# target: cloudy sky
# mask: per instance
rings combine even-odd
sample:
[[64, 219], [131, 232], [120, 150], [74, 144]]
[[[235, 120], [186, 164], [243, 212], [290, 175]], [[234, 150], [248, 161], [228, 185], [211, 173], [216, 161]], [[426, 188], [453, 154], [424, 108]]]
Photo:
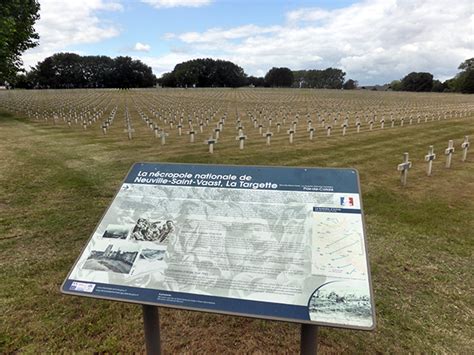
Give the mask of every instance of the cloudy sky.
[[239, 65], [250, 75], [262, 76], [273, 66], [284, 66], [293, 69], [323, 69], [329, 67], [341, 68], [347, 73], [346, 78], [353, 78], [363, 85], [382, 84], [402, 77], [412, 71], [429, 71], [440, 81], [452, 77], [458, 72], [457, 67], [463, 61], [474, 56], [474, 0], [371, 0], [361, 1], [339, 0], [94, 0], [39, 0], [41, 7], [41, 18], [35, 26], [40, 36], [40, 45], [24, 54], [23, 58], [26, 69], [56, 52], [73, 52], [85, 55], [107, 55], [112, 57], [127, 55], [141, 60], [151, 66], [157, 76], [172, 70], [175, 65], [189, 59], [208, 57], [230, 60]]

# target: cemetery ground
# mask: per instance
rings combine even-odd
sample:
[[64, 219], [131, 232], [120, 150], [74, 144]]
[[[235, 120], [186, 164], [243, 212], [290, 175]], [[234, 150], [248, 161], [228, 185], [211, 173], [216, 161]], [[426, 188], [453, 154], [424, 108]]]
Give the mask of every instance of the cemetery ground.
[[[465, 162], [461, 161], [461, 144], [465, 135], [474, 137], [474, 116], [472, 112], [466, 117], [393, 127], [355, 134], [355, 128], [343, 137], [338, 130], [329, 137], [319, 132], [312, 141], [306, 138], [306, 130], [297, 130], [294, 143], [290, 145], [286, 134], [273, 135], [271, 146], [265, 145], [265, 138], [246, 131], [249, 136], [244, 150], [239, 150], [235, 136], [234, 119], [226, 121], [224, 132], [211, 155], [202, 135], [191, 144], [187, 135], [170, 134], [164, 146], [143, 127], [136, 111], [131, 109], [136, 131], [134, 139], [128, 140], [120, 121], [114, 131], [103, 136], [99, 126], [87, 130], [28, 119], [23, 115], [0, 112], [0, 353], [85, 352], [144, 352], [142, 309], [138, 305], [61, 295], [59, 288], [132, 164], [136, 162], [162, 162], [325, 167], [352, 167], [359, 170], [362, 190], [377, 318], [376, 331], [369, 332], [330, 328], [320, 328], [319, 347], [321, 353], [387, 353], [425, 352], [444, 353], [470, 353], [474, 347], [474, 281], [473, 276], [474, 226], [474, 153], [471, 149]], [[164, 353], [296, 353], [299, 349], [299, 324], [160, 308], [163, 349]], [[409, 152], [413, 167], [409, 171], [407, 187], [401, 187], [397, 166], [402, 160], [404, 152]], [[434, 146], [437, 158], [433, 163], [433, 176], [427, 177], [424, 158], [430, 145]], [[451, 168], [446, 170], [444, 151], [450, 139], [454, 140], [455, 150]], [[405, 94], [416, 101], [420, 94]], [[374, 95], [369, 92], [350, 95]]]

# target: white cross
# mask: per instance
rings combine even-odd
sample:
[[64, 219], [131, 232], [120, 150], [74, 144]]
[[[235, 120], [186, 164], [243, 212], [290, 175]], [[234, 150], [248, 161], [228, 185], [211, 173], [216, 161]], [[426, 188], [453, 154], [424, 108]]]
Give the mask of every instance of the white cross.
[[405, 186], [407, 182], [407, 180], [408, 170], [412, 167], [412, 163], [409, 160], [409, 153], [405, 152], [403, 162], [397, 166], [397, 170], [401, 172], [401, 182], [403, 186]]
[[467, 153], [470, 145], [469, 138], [470, 137], [466, 136], [464, 137], [464, 141], [461, 145], [462, 150], [463, 148], [463, 155], [462, 160], [463, 162], [466, 161], [467, 157]]
[[208, 144], [209, 148], [209, 153], [212, 154], [213, 154], [213, 152], [214, 144], [215, 144], [217, 139], [215, 139], [211, 137], [212, 138], [210, 138], [204, 142], [207, 144]]
[[195, 132], [194, 130], [190, 130], [188, 133], [190, 137], [190, 143], [194, 143]]
[[247, 136], [243, 134], [239, 133], [239, 136], [236, 137], [236, 140], [239, 140], [239, 149], [242, 150], [244, 149], [244, 142], [247, 138]]
[[273, 133], [268, 130], [267, 131], [264, 136], [266, 137], [266, 144], [269, 145], [270, 145], [271, 138], [273, 134]]
[[161, 144], [161, 145], [165, 145], [166, 139], [166, 137], [170, 134], [166, 133], [165, 132], [164, 130], [160, 132]]
[[331, 134], [331, 127], [332, 129], [331, 125], [329, 125], [326, 127], [327, 131], [327, 136], [329, 137]]
[[348, 119], [345, 119], [344, 123], [341, 125], [343, 129], [342, 134], [344, 136], [345, 136], [347, 127], [348, 127]]
[[431, 176], [432, 168], [433, 159], [434, 161], [436, 158], [436, 154], [434, 153], [434, 149], [433, 145], [430, 145], [428, 153], [425, 157], [425, 161], [429, 162], [428, 163], [427, 174], [429, 176]]
[[445, 151], [445, 155], [447, 156], [446, 163], [446, 168], [450, 168], [451, 167], [452, 155], [454, 151], [453, 140], [449, 140], [447, 149]]
[[292, 144], [293, 142], [294, 133], [295, 133], [293, 129], [290, 128], [287, 132], [289, 135], [289, 143]]

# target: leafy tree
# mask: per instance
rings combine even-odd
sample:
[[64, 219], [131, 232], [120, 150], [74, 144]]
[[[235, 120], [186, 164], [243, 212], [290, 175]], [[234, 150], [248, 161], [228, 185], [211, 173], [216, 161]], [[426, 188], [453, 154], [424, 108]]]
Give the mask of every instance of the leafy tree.
[[402, 90], [405, 91], [426, 92], [431, 90], [433, 86], [433, 76], [431, 73], [421, 72], [412, 72], [406, 76], [401, 80]]
[[302, 70], [293, 72], [295, 80], [293, 84], [294, 87], [299, 87], [335, 89], [342, 89], [344, 82], [344, 78], [346, 73], [339, 69], [335, 68], [327, 68], [323, 70]]
[[474, 70], [474, 58], [469, 58], [471, 59], [466, 59], [464, 62], [459, 65], [458, 69], [464, 71]]
[[158, 79], [158, 83], [162, 85], [164, 87], [176, 87], [177, 85], [176, 79], [174, 73], [172, 72], [168, 72], [170, 73], [164, 73], [160, 79]]
[[140, 87], [150, 87], [155, 84], [156, 78], [153, 74], [151, 68], [138, 60], [133, 60], [129, 57], [118, 57], [114, 59], [106, 56], [82, 56], [72, 53], [59, 53], [51, 56], [38, 63], [32, 71], [31, 76], [35, 86], [51, 88], [71, 88], [94, 87], [117, 87], [121, 88]]
[[445, 88], [446, 88], [445, 85], [438, 80], [433, 80], [433, 85], [431, 91], [434, 92], [444, 92]]
[[402, 89], [402, 85], [400, 80], [393, 80], [390, 84], [389, 86], [392, 91], [401, 91]]
[[262, 77], [249, 76], [247, 79], [247, 85], [252, 85], [256, 87], [264, 87], [265, 85], [265, 79]]
[[455, 84], [457, 91], [464, 93], [474, 93], [474, 58], [470, 58], [461, 63], [458, 69], [463, 71], [457, 75], [455, 79]]
[[294, 78], [293, 73], [289, 68], [284, 67], [278, 68], [274, 67], [269, 70], [265, 76], [265, 82], [268, 86], [275, 87], [290, 87], [293, 83]]
[[0, 82], [4, 80], [12, 80], [20, 69], [22, 64], [21, 55], [25, 50], [35, 47], [38, 43], [39, 36], [35, 31], [33, 27], [35, 23], [39, 18], [39, 12], [40, 6], [38, 2], [34, 0], [1, 0], [0, 5]]
[[352, 90], [357, 89], [358, 85], [358, 82], [352, 79], [348, 79], [343, 85], [343, 89], [346, 90]]
[[114, 61], [113, 59], [107, 56], [86, 56], [82, 58], [82, 70], [85, 81], [88, 87], [113, 87], [112, 83], [114, 79], [113, 77]]
[[472, 70], [467, 70], [461, 73], [457, 79], [458, 83], [457, 87], [458, 87], [460, 92], [465, 93], [471, 94], [474, 93], [474, 69], [470, 69]]
[[245, 85], [247, 80], [246, 76], [242, 68], [229, 61], [211, 59], [207, 58], [204, 59], [196, 59], [177, 64], [172, 72], [164, 74], [158, 81], [164, 86], [173, 87], [177, 86], [184, 87], [189, 87], [193, 86], [202, 87], [237, 87]]
[[452, 78], [447, 80], [443, 83], [444, 88], [445, 86], [444, 92], [455, 92], [456, 90], [456, 78]]

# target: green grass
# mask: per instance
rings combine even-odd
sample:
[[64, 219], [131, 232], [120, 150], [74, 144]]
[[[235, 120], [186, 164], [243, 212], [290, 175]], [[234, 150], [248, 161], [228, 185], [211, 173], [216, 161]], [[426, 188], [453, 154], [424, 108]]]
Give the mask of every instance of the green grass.
[[[245, 151], [239, 151], [232, 125], [227, 126], [213, 156], [208, 154], [203, 136], [198, 136], [194, 145], [187, 143], [188, 136], [170, 135], [167, 145], [161, 146], [131, 113], [136, 123], [137, 137], [129, 142], [118, 121], [107, 136], [102, 136], [99, 129], [84, 131], [80, 128], [26, 121], [22, 116], [0, 113], [0, 339], [0, 352], [140, 352], [144, 350], [141, 308], [135, 305], [60, 295], [59, 288], [131, 165], [137, 161], [337, 167], [355, 167], [360, 172], [378, 324], [375, 331], [367, 332], [322, 328], [319, 341], [321, 352], [396, 353], [414, 352], [469, 353], [474, 347], [474, 284], [472, 268], [474, 245], [474, 151], [469, 153], [467, 162], [461, 163], [459, 145], [465, 135], [474, 136], [474, 117], [438, 121], [356, 134], [353, 127], [344, 138], [336, 133], [328, 139], [320, 130], [311, 143], [303, 129], [298, 130], [294, 145], [289, 145], [286, 134], [275, 135], [271, 147], [265, 146], [264, 140], [250, 131]], [[193, 352], [200, 353], [295, 353], [299, 346], [299, 326], [295, 324], [167, 309], [161, 309], [162, 344], [166, 353]], [[414, 164], [405, 188], [401, 188], [396, 167], [407, 150]], [[454, 139], [457, 148], [452, 169], [445, 169], [443, 151], [449, 139]], [[430, 145], [434, 145], [439, 158], [434, 162], [433, 177], [426, 177], [424, 157]], [[228, 105], [230, 113], [235, 101], [231, 95]], [[399, 95], [386, 97], [388, 101], [398, 99]], [[452, 96], [455, 104], [460, 96]], [[350, 99], [359, 99], [351, 93]]]

